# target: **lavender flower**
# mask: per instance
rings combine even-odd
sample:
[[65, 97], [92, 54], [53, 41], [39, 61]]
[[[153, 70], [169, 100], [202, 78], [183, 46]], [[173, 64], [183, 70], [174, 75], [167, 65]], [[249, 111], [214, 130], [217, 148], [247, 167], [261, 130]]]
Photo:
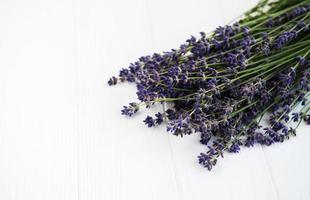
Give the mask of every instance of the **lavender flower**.
[[139, 106], [135, 103], [130, 103], [129, 106], [124, 106], [123, 109], [122, 111], [121, 109], [122, 115], [126, 115], [130, 117], [134, 114], [139, 110]]
[[[200, 143], [207, 147], [207, 151], [198, 155], [198, 162], [208, 170], [212, 169], [224, 152], [239, 153], [241, 146], [252, 147], [258, 144], [269, 146], [275, 143], [283, 142], [296, 134], [296, 129], [303, 120], [310, 125], [310, 105], [309, 101], [310, 85], [310, 41], [309, 30], [310, 18], [309, 14], [310, 6], [309, 1], [296, 0], [296, 6], [289, 0], [285, 0], [274, 2], [268, 0], [264, 3], [259, 4], [245, 15], [245, 17], [232, 25], [220, 26], [210, 35], [201, 32], [199, 37], [192, 36], [177, 49], [141, 57], [127, 68], [121, 70], [118, 77], [111, 77], [108, 82], [109, 85], [114, 85], [120, 82], [134, 82], [137, 86], [137, 96], [141, 104], [131, 103], [123, 108], [122, 114], [128, 116], [134, 115], [142, 105], [149, 108], [155, 104], [167, 102], [169, 108], [163, 112], [159, 112], [153, 117], [147, 116], [143, 122], [149, 127], [165, 124], [169, 133], [181, 137], [191, 134], [200, 134]], [[269, 113], [268, 125], [263, 127], [260, 124], [262, 117]], [[290, 122], [297, 125], [292, 128]], [[274, 16], [269, 19], [265, 16]]]
[[144, 119], [144, 123], [149, 127], [151, 127], [155, 126], [155, 121], [151, 116], [147, 116], [145, 120]]

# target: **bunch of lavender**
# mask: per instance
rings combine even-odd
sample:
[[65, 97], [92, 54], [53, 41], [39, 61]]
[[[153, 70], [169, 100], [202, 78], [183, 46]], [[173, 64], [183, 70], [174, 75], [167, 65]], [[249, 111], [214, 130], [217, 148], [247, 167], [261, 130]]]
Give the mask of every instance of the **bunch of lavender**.
[[[155, 104], [169, 104], [170, 108], [158, 113], [153, 117], [147, 116], [144, 123], [149, 127], [166, 124], [168, 133], [178, 136], [200, 133], [201, 143], [207, 146], [207, 151], [198, 156], [199, 163], [209, 170], [216, 164], [218, 159], [226, 151], [235, 153], [240, 151], [240, 146], [250, 147], [256, 144], [269, 145], [285, 141], [296, 134], [296, 129], [303, 120], [310, 125], [310, 101], [308, 101], [310, 93], [310, 36], [309, 31], [310, 25], [310, 0], [282, 0], [276, 1], [262, 0], [252, 9], [244, 14], [238, 21], [228, 25], [219, 27], [214, 31], [208, 34], [201, 32], [198, 39], [192, 36], [178, 48], [161, 54], [155, 53], [149, 56], [144, 56], [127, 68], [121, 70], [118, 77], [113, 77], [108, 81], [108, 85], [114, 85], [120, 82], [134, 82], [137, 86], [137, 96], [141, 103], [131, 103], [122, 110], [123, 115], [132, 116], [143, 106], [149, 108]], [[268, 126], [264, 127], [260, 123], [265, 113], [269, 113]]]

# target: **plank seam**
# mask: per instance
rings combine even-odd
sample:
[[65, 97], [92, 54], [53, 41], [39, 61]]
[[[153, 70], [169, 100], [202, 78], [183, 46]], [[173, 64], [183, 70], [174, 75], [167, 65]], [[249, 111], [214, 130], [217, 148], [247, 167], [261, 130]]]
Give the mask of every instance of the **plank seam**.
[[265, 162], [266, 165], [268, 170], [269, 176], [271, 180], [271, 182], [275, 191], [276, 195], [276, 199], [279, 200], [280, 200], [280, 197], [277, 185], [276, 184], [274, 176], [272, 172], [272, 170], [269, 162], [265, 151], [262, 145], [260, 145], [261, 149], [262, 150]]
[[73, 16], [74, 42], [74, 58], [73, 62], [74, 68], [75, 84], [76, 92], [75, 90], [76, 100], [76, 123], [77, 121], [76, 128], [76, 165], [77, 181], [76, 185], [77, 195], [77, 200], [80, 200], [81, 185], [80, 178], [80, 171], [81, 173], [80, 166], [80, 147], [79, 143], [80, 135], [80, 124], [79, 126], [80, 118], [79, 113], [80, 109], [79, 108], [79, 95], [80, 97], [79, 88], [79, 72], [77, 60], [78, 56], [78, 46], [77, 42], [78, 38], [77, 33], [77, 2], [78, 1], [74, 0], [72, 1], [73, 5]]

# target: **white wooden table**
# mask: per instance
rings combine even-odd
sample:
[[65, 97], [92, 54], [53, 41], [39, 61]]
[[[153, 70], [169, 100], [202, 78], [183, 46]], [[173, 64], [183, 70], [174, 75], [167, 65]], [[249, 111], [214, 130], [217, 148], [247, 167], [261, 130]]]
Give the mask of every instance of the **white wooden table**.
[[304, 125], [299, 128], [298, 136], [285, 143], [266, 148], [258, 147], [243, 150], [238, 154], [227, 154], [210, 173], [197, 164], [196, 155], [206, 149], [199, 142], [198, 135], [189, 136], [183, 139], [168, 135], [163, 127], [148, 129], [142, 122], [147, 111], [131, 120], [120, 115], [121, 106], [136, 100], [134, 85], [126, 84], [108, 88], [106, 82], [110, 76], [117, 74], [119, 69], [136, 60], [139, 56], [175, 48], [192, 34], [196, 35], [201, 31], [209, 31], [229, 21], [256, 4], [257, 0], [124, 0], [0, 0], [0, 200], [147, 200], [196, 200], [209, 199], [232, 200], [310, 200], [310, 129]]

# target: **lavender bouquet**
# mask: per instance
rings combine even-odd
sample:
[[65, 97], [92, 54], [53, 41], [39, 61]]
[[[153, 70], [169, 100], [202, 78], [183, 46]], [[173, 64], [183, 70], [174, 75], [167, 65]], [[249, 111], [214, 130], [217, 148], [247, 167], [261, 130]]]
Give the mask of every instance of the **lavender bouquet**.
[[[309, 32], [310, 24], [310, 0], [261, 0], [256, 6], [247, 12], [237, 21], [225, 26], [220, 26], [214, 31], [208, 34], [201, 32], [199, 38], [191, 37], [177, 49], [159, 54], [155, 53], [149, 56], [144, 56], [127, 68], [121, 70], [118, 77], [113, 77], [108, 81], [108, 85], [114, 85], [120, 82], [134, 82], [137, 86], [137, 95], [140, 103], [131, 103], [122, 110], [123, 115], [132, 116], [143, 106], [149, 108], [155, 104], [167, 104], [169, 108], [152, 116], [146, 116], [144, 123], [149, 127], [165, 124], [169, 133], [178, 136], [182, 136], [196, 133], [200, 134], [200, 142], [207, 147], [207, 151], [198, 155], [198, 162], [210, 171], [215, 166], [219, 157], [223, 157], [224, 152], [238, 153], [241, 146], [251, 147], [255, 144], [270, 145], [287, 140], [296, 134], [296, 129], [303, 120], [310, 125], [310, 103], [309, 99], [310, 89], [310, 36]], [[268, 126], [262, 126], [260, 122], [267, 112], [268, 114]]]

